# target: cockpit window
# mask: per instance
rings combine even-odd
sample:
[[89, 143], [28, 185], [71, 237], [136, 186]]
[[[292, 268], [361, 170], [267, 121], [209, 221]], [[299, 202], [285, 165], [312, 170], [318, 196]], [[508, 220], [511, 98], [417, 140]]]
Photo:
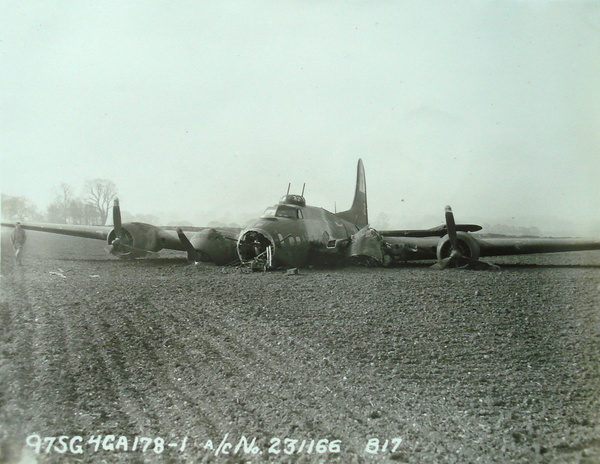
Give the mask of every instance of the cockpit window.
[[262, 217], [275, 217], [277, 209], [276, 207], [268, 207], [263, 214]]
[[277, 217], [294, 219], [299, 218], [303, 218], [301, 210], [296, 208], [285, 205], [280, 205], [278, 206], [268, 207], [265, 211], [262, 216], [264, 218], [270, 218]]
[[276, 217], [290, 218], [294, 219], [298, 217], [297, 215], [296, 208], [293, 208], [288, 206], [282, 205], [277, 208]]

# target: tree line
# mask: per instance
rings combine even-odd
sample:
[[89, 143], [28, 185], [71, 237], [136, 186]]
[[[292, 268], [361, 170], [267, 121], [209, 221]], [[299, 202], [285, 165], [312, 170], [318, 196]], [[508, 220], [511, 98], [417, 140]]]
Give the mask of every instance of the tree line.
[[113, 202], [117, 195], [116, 185], [112, 181], [105, 179], [95, 179], [85, 181], [82, 195], [76, 196], [72, 187], [66, 183], [62, 183], [55, 190], [54, 200], [48, 206], [45, 211], [40, 211], [28, 198], [20, 196], [12, 196], [2, 192], [1, 201], [2, 217], [7, 220], [41, 222], [45, 221], [53, 223], [87, 225], [105, 225]]

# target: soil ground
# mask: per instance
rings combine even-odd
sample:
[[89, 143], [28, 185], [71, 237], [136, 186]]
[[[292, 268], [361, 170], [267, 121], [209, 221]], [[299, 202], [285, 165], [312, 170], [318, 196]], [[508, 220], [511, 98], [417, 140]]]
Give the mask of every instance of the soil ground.
[[174, 253], [164, 253], [161, 258], [124, 262], [106, 255], [102, 242], [30, 232], [22, 267], [14, 265], [7, 230], [3, 228], [0, 315], [0, 462], [184, 463], [201, 462], [231, 462], [590, 463], [600, 463], [600, 252], [505, 258], [495, 261], [503, 266], [502, 272], [438, 271], [417, 264], [393, 269], [364, 268], [308, 269], [287, 277], [284, 272], [252, 273], [205, 264], [191, 265]]

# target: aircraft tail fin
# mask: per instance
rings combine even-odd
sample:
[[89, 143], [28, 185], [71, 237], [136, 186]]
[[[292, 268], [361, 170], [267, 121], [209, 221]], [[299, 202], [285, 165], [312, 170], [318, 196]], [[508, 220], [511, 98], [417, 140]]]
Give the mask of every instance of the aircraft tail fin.
[[359, 158], [357, 169], [357, 177], [355, 194], [352, 206], [349, 210], [338, 213], [335, 215], [356, 225], [357, 227], [362, 228], [368, 224], [367, 198], [366, 191], [366, 181], [364, 168], [362, 160]]

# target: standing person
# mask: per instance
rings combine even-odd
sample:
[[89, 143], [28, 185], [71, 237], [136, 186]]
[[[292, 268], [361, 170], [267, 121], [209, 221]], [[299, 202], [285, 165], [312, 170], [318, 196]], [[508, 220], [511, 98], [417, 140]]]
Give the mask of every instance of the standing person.
[[17, 222], [14, 230], [11, 236], [11, 241], [13, 245], [15, 252], [15, 259], [16, 263], [20, 265], [22, 264], [21, 259], [22, 250], [24, 245], [26, 241], [26, 235], [25, 231], [21, 226], [19, 222]]

